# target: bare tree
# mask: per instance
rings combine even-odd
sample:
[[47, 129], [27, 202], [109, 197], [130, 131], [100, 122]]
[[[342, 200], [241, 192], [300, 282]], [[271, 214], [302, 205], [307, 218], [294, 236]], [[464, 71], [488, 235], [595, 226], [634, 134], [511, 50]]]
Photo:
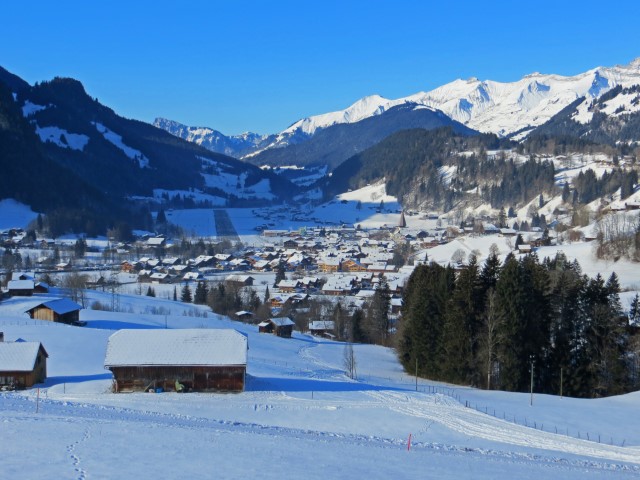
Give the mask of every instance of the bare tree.
[[353, 379], [357, 378], [356, 369], [356, 361], [353, 346], [351, 343], [346, 343], [343, 354], [343, 364], [346, 373], [349, 378]]
[[503, 338], [500, 332], [502, 323], [502, 320], [496, 311], [495, 302], [495, 293], [493, 289], [490, 289], [487, 294], [487, 307], [484, 320], [483, 331], [481, 334], [480, 343], [481, 349], [480, 354], [486, 366], [487, 382], [487, 390], [491, 390], [491, 378], [496, 355], [496, 350]]
[[67, 295], [73, 301], [81, 304], [83, 308], [86, 308], [86, 297], [85, 292], [87, 280], [87, 275], [77, 273], [76, 271], [65, 276], [61, 286], [66, 289]]
[[452, 262], [459, 265], [463, 264], [466, 258], [466, 253], [463, 249], [459, 248], [453, 252], [451, 259]]

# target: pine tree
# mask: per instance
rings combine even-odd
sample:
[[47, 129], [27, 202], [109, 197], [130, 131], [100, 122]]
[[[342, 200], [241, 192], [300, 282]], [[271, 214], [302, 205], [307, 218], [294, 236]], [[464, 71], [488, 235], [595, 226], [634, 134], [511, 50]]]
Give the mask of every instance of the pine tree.
[[503, 319], [500, 334], [504, 340], [497, 348], [496, 353], [500, 368], [500, 388], [510, 391], [525, 391], [527, 360], [523, 355], [524, 333], [524, 304], [523, 299], [524, 293], [522, 289], [520, 265], [513, 255], [508, 255], [501, 269], [500, 275], [495, 288], [496, 315]]
[[276, 269], [275, 281], [274, 282], [274, 287], [278, 287], [277, 286], [280, 282], [281, 281], [286, 279], [286, 268], [285, 263], [281, 261], [278, 265]]
[[185, 284], [182, 289], [181, 292], [181, 301], [185, 303], [191, 303], [192, 301], [192, 294], [188, 284]]
[[480, 313], [477, 309], [479, 304], [478, 266], [475, 258], [472, 254], [468, 267], [461, 271], [456, 281], [454, 290], [448, 303], [443, 332], [444, 365], [443, 372], [448, 382], [465, 384], [478, 382], [478, 372], [475, 368], [475, 355], [477, 351], [476, 341], [479, 333], [479, 317]]
[[365, 332], [370, 342], [383, 345], [387, 345], [390, 324], [389, 321], [389, 314], [391, 293], [386, 279], [383, 274], [366, 311], [365, 322]]
[[265, 293], [263, 303], [265, 303], [265, 304], [269, 301], [270, 297], [270, 294], [268, 284], [265, 291]]
[[156, 295], [154, 290], [150, 285], [147, 290], [146, 296], [153, 297], [157, 296]]
[[207, 300], [208, 290], [206, 283], [199, 281], [196, 286], [193, 302], [194, 304], [198, 304], [202, 305], [206, 304]]
[[173, 297], [173, 301], [177, 301], [177, 288], [174, 284]]

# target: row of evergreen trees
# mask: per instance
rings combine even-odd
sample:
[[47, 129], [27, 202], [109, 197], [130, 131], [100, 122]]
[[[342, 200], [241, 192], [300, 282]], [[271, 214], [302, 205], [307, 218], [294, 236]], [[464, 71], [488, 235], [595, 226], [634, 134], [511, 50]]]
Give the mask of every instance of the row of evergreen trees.
[[407, 372], [436, 380], [513, 391], [528, 391], [533, 366], [535, 391], [554, 394], [563, 393], [570, 396], [591, 397], [619, 394], [638, 388], [637, 355], [633, 352], [629, 322], [619, 300], [619, 285], [615, 273], [605, 282], [599, 275], [593, 280], [582, 274], [578, 261], [569, 262], [562, 253], [541, 263], [534, 254], [518, 259], [510, 254], [501, 265], [494, 252], [480, 269], [473, 257], [467, 267], [457, 274], [451, 266], [445, 267], [433, 263], [417, 267], [408, 282], [404, 295], [403, 315], [398, 334], [398, 355]]

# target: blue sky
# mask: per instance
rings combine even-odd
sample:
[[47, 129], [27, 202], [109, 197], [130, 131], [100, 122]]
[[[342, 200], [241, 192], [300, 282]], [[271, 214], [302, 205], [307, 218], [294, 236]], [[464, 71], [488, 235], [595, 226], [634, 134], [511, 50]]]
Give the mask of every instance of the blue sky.
[[246, 131], [274, 134], [302, 117], [345, 108], [359, 98], [372, 94], [396, 98], [431, 89], [458, 78], [474, 77], [510, 82], [534, 71], [573, 75], [598, 66], [624, 65], [640, 55], [640, 2], [623, 0], [615, 2], [540, 0], [534, 2], [416, 1], [224, 1], [67, 1], [55, 2], [35, 0], [27, 2], [3, 2], [0, 35], [0, 65], [32, 83], [58, 76], [74, 77], [83, 82], [88, 93], [124, 116], [151, 122], [158, 115], [190, 125], [209, 126], [230, 135]]

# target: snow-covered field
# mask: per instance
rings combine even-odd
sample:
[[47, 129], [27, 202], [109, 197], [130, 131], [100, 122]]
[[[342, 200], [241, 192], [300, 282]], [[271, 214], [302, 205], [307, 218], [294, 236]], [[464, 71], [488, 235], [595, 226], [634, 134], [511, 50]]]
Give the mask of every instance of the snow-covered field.
[[[2, 478], [245, 478], [258, 475], [262, 478], [523, 478], [631, 478], [640, 475], [640, 393], [592, 401], [537, 395], [530, 406], [530, 395], [481, 391], [420, 380], [416, 391], [415, 379], [403, 373], [391, 349], [367, 345], [355, 345], [358, 380], [346, 378], [342, 366], [344, 345], [296, 333], [291, 340], [258, 333], [254, 326], [237, 323], [210, 313], [204, 308], [156, 298], [120, 295], [117, 301], [124, 313], [83, 310], [80, 318], [89, 322], [84, 329], [31, 320], [22, 312], [47, 297], [5, 300], [0, 306], [0, 329], [8, 340], [42, 341], [49, 354], [47, 382], [37, 390], [0, 394]], [[235, 328], [249, 335], [248, 388], [241, 394], [108, 394], [111, 376], [103, 367], [107, 338], [118, 328]], [[90, 291], [90, 299], [109, 304], [111, 296]]]

